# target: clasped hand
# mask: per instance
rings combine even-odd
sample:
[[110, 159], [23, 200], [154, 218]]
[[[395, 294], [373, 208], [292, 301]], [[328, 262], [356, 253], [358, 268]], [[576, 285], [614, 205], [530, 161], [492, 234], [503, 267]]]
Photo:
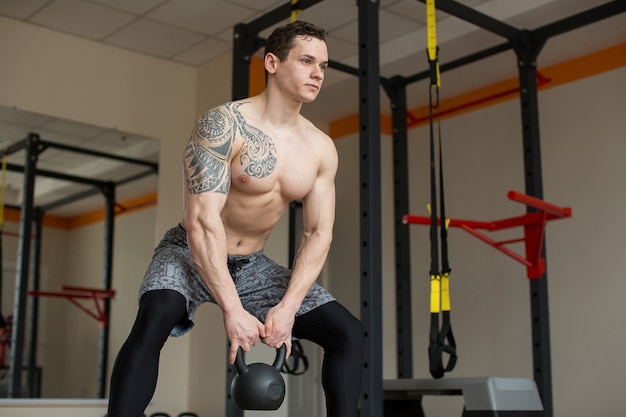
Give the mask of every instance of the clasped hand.
[[237, 314], [224, 315], [224, 323], [227, 337], [230, 342], [229, 363], [233, 364], [236, 357], [238, 348], [241, 347], [244, 352], [250, 351], [251, 347], [256, 345], [260, 339], [262, 343], [274, 348], [278, 348], [284, 343], [287, 348], [287, 357], [289, 357], [291, 349], [291, 333], [295, 320], [295, 316], [291, 313], [287, 312], [277, 305], [269, 310], [267, 314], [265, 324], [261, 322], [255, 317], [243, 309]]

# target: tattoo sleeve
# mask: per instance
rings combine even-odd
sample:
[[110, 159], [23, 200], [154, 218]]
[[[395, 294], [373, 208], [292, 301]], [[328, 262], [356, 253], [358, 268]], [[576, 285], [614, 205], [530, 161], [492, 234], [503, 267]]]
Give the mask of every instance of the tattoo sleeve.
[[237, 109], [238, 105], [233, 107], [233, 113], [237, 119], [238, 129], [244, 140], [244, 146], [241, 153], [240, 162], [247, 174], [256, 178], [263, 178], [273, 173], [277, 165], [276, 148], [272, 138], [259, 129], [247, 123], [245, 119]]
[[233, 143], [236, 133], [240, 134], [243, 139], [243, 146], [239, 161], [245, 172], [249, 175], [256, 178], [263, 178], [273, 173], [277, 165], [276, 146], [270, 136], [248, 123], [238, 109], [242, 103], [229, 103], [209, 111], [200, 118], [184, 151], [184, 173], [187, 189], [190, 194], [198, 194], [210, 191], [227, 194], [230, 188], [231, 175], [229, 166]]
[[184, 152], [184, 176], [187, 189], [190, 194], [198, 194], [211, 191], [227, 194], [230, 188], [230, 157], [235, 136], [235, 121], [231, 113], [222, 107], [208, 111], [200, 118], [193, 131]]

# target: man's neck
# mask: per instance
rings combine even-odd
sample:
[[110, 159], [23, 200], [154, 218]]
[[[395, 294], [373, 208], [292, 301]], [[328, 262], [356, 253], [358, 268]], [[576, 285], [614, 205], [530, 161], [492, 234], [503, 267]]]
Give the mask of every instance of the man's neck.
[[266, 89], [259, 96], [263, 104], [263, 116], [266, 121], [279, 128], [286, 128], [295, 126], [299, 117], [302, 106], [302, 102], [295, 101], [284, 97], [270, 90]]

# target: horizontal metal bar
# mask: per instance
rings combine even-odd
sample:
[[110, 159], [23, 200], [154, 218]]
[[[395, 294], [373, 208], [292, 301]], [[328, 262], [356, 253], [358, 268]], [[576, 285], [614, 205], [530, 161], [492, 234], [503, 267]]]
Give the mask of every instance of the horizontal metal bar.
[[337, 70], [342, 72], [357, 76], [359, 75], [359, 71], [358, 68], [353, 67], [334, 60], [329, 60], [329, 67]]
[[[98, 180], [81, 177], [74, 176], [57, 172], [45, 170], [35, 169], [35, 175], [62, 180], [71, 182], [75, 182], [88, 185], [101, 186], [105, 185], [108, 182], [104, 181]], [[7, 170], [24, 173], [25, 169], [23, 166], [11, 163], [7, 163]]]
[[74, 146], [47, 141], [42, 140], [41, 143], [47, 147], [54, 148], [67, 151], [99, 157], [114, 160], [135, 164], [141, 165], [148, 166], [154, 169], [154, 170], [158, 170], [158, 164], [153, 162], [134, 158], [127, 157], [109, 153], [102, 152]]
[[[503, 22], [493, 18], [474, 9], [452, 0], [438, 0], [435, 4], [436, 8], [488, 31], [504, 37], [509, 38], [517, 34], [520, 30]], [[427, 0], [418, 0], [425, 4]]]
[[533, 36], [537, 38], [547, 38], [564, 33], [618, 14], [626, 11], [626, 1], [622, 0], [615, 0], [601, 5], [552, 23], [543, 26], [532, 31]]
[[0, 156], [11, 155], [25, 148], [27, 142], [27, 138], [24, 138], [15, 143], [14, 143], [5, 149], [0, 152]]
[[[500, 44], [457, 59], [444, 64], [440, 64], [439, 69], [441, 73], [463, 66], [506, 51], [512, 48], [511, 44], [508, 42]], [[422, 79], [426, 79], [430, 77], [430, 70], [426, 70], [421, 72], [420, 72], [406, 78], [408, 84], [418, 81]]]
[[[49, 211], [74, 202], [84, 198], [90, 197], [101, 193], [104, 186], [111, 184], [109, 181], [99, 181], [94, 183], [88, 183], [88, 185], [94, 185], [95, 187], [52, 202], [38, 207], [44, 211]], [[155, 174], [151, 169], [143, 172], [123, 179], [118, 182], [114, 183], [115, 186], [122, 185], [129, 183], [147, 176]], [[23, 172], [23, 167], [18, 166], [11, 164], [7, 164], [7, 169], [16, 171]], [[69, 178], [62, 178], [71, 182], [76, 179], [76, 177]], [[37, 175], [42, 172], [37, 171]]]

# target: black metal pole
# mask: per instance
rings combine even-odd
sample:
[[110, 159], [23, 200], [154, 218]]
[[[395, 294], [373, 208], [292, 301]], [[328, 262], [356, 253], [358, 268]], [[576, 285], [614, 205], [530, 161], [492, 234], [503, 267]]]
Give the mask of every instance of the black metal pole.
[[249, 93], [249, 77], [251, 54], [255, 51], [249, 52], [250, 48], [249, 43], [252, 36], [256, 37], [257, 33], [251, 35], [248, 25], [242, 23], [235, 26], [233, 34], [233, 61], [232, 84], [232, 99], [235, 100], [248, 97]]
[[360, 220], [361, 310], [360, 318], [366, 332], [360, 417], [382, 416], [383, 409], [382, 376], [382, 290], [381, 175], [380, 148], [380, 88], [378, 0], [358, 0], [359, 68], [359, 107], [360, 189]]
[[40, 136], [31, 132], [26, 139], [25, 148], [25, 162], [23, 192], [23, 198], [21, 210], [20, 225], [18, 244], [17, 264], [13, 321], [11, 346], [10, 381], [8, 392], [9, 398], [18, 398], [22, 396], [21, 390], [24, 353], [24, 341], [26, 318], [26, 309], [31, 243], [30, 239], [32, 226], [34, 191], [36, 168], [39, 152]]
[[297, 227], [298, 213], [298, 209], [302, 207], [302, 203], [298, 201], [293, 201], [295, 202], [290, 203], [289, 210], [289, 216], [288, 223], [289, 221], [288, 244], [288, 266], [293, 267], [298, 247], [298, 238], [299, 236]]
[[[533, 37], [530, 31], [522, 31], [513, 41], [514, 49], [517, 55], [520, 86], [521, 113], [525, 178], [525, 191], [528, 195], [539, 198], [543, 198], [538, 99], [536, 72], [538, 56], [547, 39]], [[545, 417], [553, 417], [552, 384], [551, 359], [549, 318], [548, 276], [546, 272], [538, 279], [530, 279], [531, 315], [534, 379], [543, 402]], [[541, 258], [546, 259], [545, 238], [543, 239]], [[527, 211], [535, 211], [530, 206]]]
[[[251, 44], [257, 36], [257, 33], [250, 33], [249, 25], [241, 23], [234, 27], [233, 38], [233, 57], [232, 80], [232, 99], [235, 100], [248, 97], [249, 93], [249, 79], [251, 55], [254, 53]], [[226, 361], [226, 381], [225, 385], [226, 391], [226, 417], [243, 417], [243, 411], [236, 406], [232, 400], [230, 390], [231, 384], [236, 372], [235, 368]], [[228, 359], [229, 351], [229, 345], [227, 340], [226, 349], [226, 356]]]
[[395, 246], [396, 296], [397, 373], [398, 378], [412, 378], [413, 372], [412, 347], [412, 317], [410, 239], [409, 225], [403, 223], [403, 216], [409, 213], [408, 150], [408, 129], [406, 119], [407, 110], [406, 79], [400, 75], [382, 83], [391, 101], [392, 121], [393, 165], [394, 215]]
[[[102, 281], [104, 289], [108, 290], [112, 289], [114, 233], [116, 188], [114, 183], [110, 182], [102, 190], [106, 200], [104, 232], [103, 272]], [[108, 367], [108, 353], [110, 330], [108, 321], [102, 328], [100, 333], [99, 354], [98, 381], [97, 392], [98, 398], [106, 398], [106, 386]], [[104, 311], [105, 317], [109, 318], [111, 302], [110, 298], [104, 298]]]
[[[37, 361], [36, 355], [38, 338], [39, 297], [32, 297], [30, 304], [30, 312], [28, 346], [28, 379], [29, 395], [32, 399], [40, 394], [39, 387], [35, 386], [40, 381], [36, 373]], [[33, 271], [31, 288], [34, 290], [40, 290], [41, 251], [43, 226], [43, 212], [39, 208], [35, 208], [34, 213], [34, 218], [35, 226], [32, 262]]]

